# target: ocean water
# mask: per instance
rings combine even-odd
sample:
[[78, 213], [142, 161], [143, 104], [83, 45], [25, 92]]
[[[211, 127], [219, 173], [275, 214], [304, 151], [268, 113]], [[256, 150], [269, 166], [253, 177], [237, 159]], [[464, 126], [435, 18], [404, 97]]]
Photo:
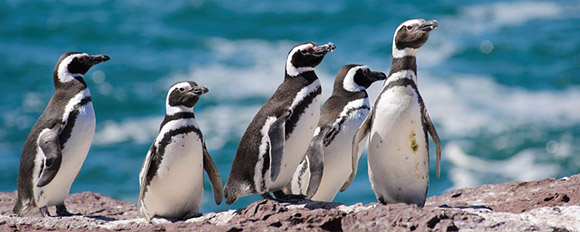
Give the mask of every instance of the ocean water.
[[[283, 2], [221, 1], [114, 1], [110, 0], [70, 1], [32, 1], [6, 0], [0, 3], [0, 191], [15, 191], [20, 153], [28, 132], [53, 94], [52, 69], [61, 54], [68, 51], [81, 51], [93, 54], [108, 54], [112, 60], [92, 68], [85, 77], [93, 96], [97, 120], [96, 134], [89, 154], [70, 192], [92, 191], [136, 204], [139, 190], [138, 174], [146, 153], [156, 134], [163, 116], [166, 92], [172, 83], [183, 80], [193, 80], [209, 88], [210, 92], [202, 97], [194, 109], [211, 154], [225, 183], [240, 138], [253, 116], [283, 80], [285, 56], [295, 43], [309, 41], [321, 43], [334, 42], [337, 47], [316, 70], [322, 82], [324, 100], [330, 95], [333, 80], [340, 66], [351, 63], [367, 64], [374, 70], [389, 72], [393, 32], [400, 23], [411, 18], [437, 19], [440, 26], [432, 32], [428, 43], [418, 51], [418, 85], [443, 143], [441, 179], [435, 178], [434, 147], [432, 143], [430, 197], [453, 189], [514, 180], [531, 180], [572, 175], [580, 172], [580, 28], [580, 2], [573, 0], [549, 1], [416, 1], [403, 3], [380, 1], [301, 1]], [[335, 200], [347, 204], [376, 202], [368, 180], [365, 152], [355, 182], [347, 191], [338, 194]], [[219, 211], [244, 207], [261, 197], [255, 196], [243, 197], [231, 206], [213, 204], [210, 185], [206, 182], [202, 212]], [[373, 102], [383, 83], [377, 83], [368, 90]]]

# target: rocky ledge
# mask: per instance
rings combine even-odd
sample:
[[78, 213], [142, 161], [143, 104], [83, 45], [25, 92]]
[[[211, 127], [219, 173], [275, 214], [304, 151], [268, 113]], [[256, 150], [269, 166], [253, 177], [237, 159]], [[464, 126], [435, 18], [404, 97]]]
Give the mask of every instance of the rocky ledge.
[[0, 231], [71, 231], [86, 230], [103, 231], [107, 230], [126, 231], [238, 231], [288, 230], [329, 231], [453, 231], [461, 230], [492, 231], [580, 231], [580, 175], [559, 179], [549, 178], [544, 180], [524, 182], [518, 181], [472, 188], [460, 189], [427, 199], [426, 206], [422, 208], [412, 205], [401, 204], [383, 205], [377, 203], [348, 205], [300, 200], [281, 202], [270, 200], [257, 201], [242, 209], [206, 214], [198, 218], [173, 223], [162, 219], [156, 219], [150, 224], [138, 217], [135, 205], [119, 201], [97, 194], [88, 192], [70, 195], [66, 202], [71, 212], [77, 212], [83, 215], [68, 217], [18, 217], [10, 214], [10, 209], [14, 203], [15, 193], [0, 193]]

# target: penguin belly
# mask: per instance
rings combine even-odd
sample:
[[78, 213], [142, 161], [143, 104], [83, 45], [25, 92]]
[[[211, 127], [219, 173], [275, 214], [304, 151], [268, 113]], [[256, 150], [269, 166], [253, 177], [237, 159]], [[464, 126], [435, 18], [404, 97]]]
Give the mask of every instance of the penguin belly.
[[[369, 109], [361, 109], [351, 113], [341, 127], [339, 132], [334, 139], [328, 146], [324, 148], [324, 167], [322, 177], [318, 189], [311, 200], [331, 202], [334, 199], [339, 190], [348, 179], [351, 173], [352, 167], [352, 141], [358, 129], [365, 119], [369, 112]], [[360, 147], [358, 155], [359, 159], [364, 147]]]
[[270, 192], [281, 190], [285, 185], [289, 183], [297, 168], [304, 158], [307, 149], [309, 145], [317, 125], [320, 115], [320, 94], [313, 99], [311, 104], [306, 108], [299, 118], [293, 131], [285, 141], [284, 151], [279, 174], [276, 180], [270, 184], [269, 189]]
[[368, 156], [369, 178], [373, 189], [378, 199], [386, 203], [396, 203], [401, 202], [423, 206], [426, 198], [429, 180], [429, 163], [427, 138], [422, 124], [422, 116], [417, 94], [411, 86], [405, 87], [395, 87], [385, 92], [376, 106], [376, 113], [372, 123], [369, 141]]
[[62, 147], [62, 159], [60, 168], [52, 181], [46, 185], [40, 188], [36, 186], [40, 172], [44, 157], [40, 148], [36, 148], [39, 155], [36, 156], [36, 173], [34, 181], [34, 192], [37, 204], [37, 207], [51, 206], [63, 203], [69, 193], [71, 186], [78, 174], [84, 162], [90, 148], [95, 131], [95, 115], [92, 103], [91, 102], [79, 107], [77, 116], [69, 138]]
[[153, 179], [150, 181], [143, 198], [143, 203], [148, 215], [165, 217], [170, 218], [181, 218], [191, 212], [199, 213], [203, 195], [203, 146], [199, 136], [194, 131], [186, 134], [179, 134], [172, 137], [170, 142], [165, 148], [165, 152]]

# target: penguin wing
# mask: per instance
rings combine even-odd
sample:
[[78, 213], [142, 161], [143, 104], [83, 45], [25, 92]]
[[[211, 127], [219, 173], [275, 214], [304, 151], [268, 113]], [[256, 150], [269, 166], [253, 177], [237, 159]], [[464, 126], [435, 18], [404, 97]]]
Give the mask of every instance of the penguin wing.
[[341, 188], [340, 191], [341, 192], [345, 191], [352, 183], [356, 175], [358, 167], [359, 154], [359, 147], [361, 142], [367, 137], [369, 133], [371, 128], [374, 111], [375, 110], [371, 110], [359, 128], [353, 139], [352, 148], [352, 171], [348, 179]]
[[[138, 202], [138, 210], [143, 213], [145, 214], [145, 210], [140, 210], [143, 206], [143, 200], [146, 186], [148, 185], [149, 180], [147, 180], [147, 177], [151, 164], [152, 157], [156, 156], [156, 146], [152, 145], [147, 154], [140, 173], [139, 180], [140, 186], [140, 190]], [[147, 218], [151, 218], [147, 216], [146, 214], [146, 219]]]
[[44, 129], [39, 135], [38, 141], [38, 145], [43, 153], [44, 155], [44, 160], [42, 170], [39, 179], [37, 183], [37, 187], [42, 187], [46, 185], [51, 182], [56, 175], [61, 165], [62, 157], [62, 153], [59, 139], [59, 135], [61, 131], [65, 124], [57, 124], [52, 128], [48, 129]]
[[214, 200], [217, 205], [221, 204], [221, 202], [223, 198], [223, 187], [221, 178], [218, 170], [214, 162], [208, 152], [204, 141], [203, 148], [203, 165], [212, 186], [212, 190], [214, 194]]
[[424, 108], [424, 116], [427, 128], [427, 129], [433, 140], [436, 146], [436, 175], [438, 179], [440, 176], [440, 172], [441, 152], [441, 142], [434, 125], [431, 120], [429, 115], [427, 112], [426, 108]]
[[291, 112], [287, 112], [287, 113], [277, 118], [275, 122], [273, 122], [268, 131], [268, 135], [270, 144], [270, 159], [271, 181], [274, 182], [277, 178], [280, 171], [283, 155], [285, 140], [285, 124]]
[[314, 136], [306, 152], [306, 158], [308, 159], [309, 163], [310, 179], [308, 184], [307, 197], [312, 198], [318, 189], [322, 177], [324, 166], [324, 147], [330, 140], [330, 136], [335, 133], [336, 130], [332, 126], [326, 125], [318, 128], [320, 130], [318, 134]]

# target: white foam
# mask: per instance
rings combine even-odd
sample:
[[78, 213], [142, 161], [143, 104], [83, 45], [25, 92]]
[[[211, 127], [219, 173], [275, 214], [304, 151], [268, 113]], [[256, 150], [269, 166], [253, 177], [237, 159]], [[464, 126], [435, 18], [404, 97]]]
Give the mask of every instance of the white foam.
[[101, 122], [99, 128], [98, 128], [93, 141], [93, 145], [104, 145], [113, 144], [130, 141], [140, 144], [152, 143], [159, 130], [159, 126], [164, 116], [159, 117], [129, 118], [119, 122], [112, 120]]
[[242, 107], [243, 106], [221, 105], [216, 105], [218, 106], [205, 108], [203, 111], [196, 112], [196, 119], [198, 122], [202, 131], [207, 146], [209, 150], [220, 149], [228, 142], [228, 139], [235, 138], [241, 138], [247, 126], [262, 105], [254, 105]]
[[577, 99], [580, 99], [580, 87], [570, 87], [560, 91], [550, 90], [533, 91], [518, 87], [508, 87], [495, 83], [491, 77], [468, 75], [455, 75], [443, 81], [435, 79], [427, 74], [419, 77], [419, 87], [431, 117], [439, 124], [444, 135], [455, 137], [468, 136], [478, 131], [483, 130], [489, 132], [498, 132], [525, 125], [540, 123], [547, 126], [561, 126], [572, 125], [580, 123], [580, 107], [577, 107]]
[[512, 180], [520, 180], [524, 181], [535, 180], [543, 178], [555, 176], [559, 170], [559, 166], [555, 164], [543, 163], [538, 162], [539, 158], [544, 154], [544, 151], [533, 149], [522, 150], [507, 160], [484, 160], [477, 157], [466, 154], [457, 143], [452, 142], [447, 144], [443, 152], [448, 161], [450, 161], [453, 165], [450, 171], [450, 177], [453, 183], [452, 189], [468, 187], [474, 187], [479, 186], [484, 183], [481, 177], [483, 175], [490, 177], [495, 175], [501, 178]]
[[[202, 97], [216, 98], [221, 103], [233, 103], [242, 98], [258, 97], [269, 98], [284, 79], [284, 70], [286, 62], [286, 57], [290, 49], [298, 42], [282, 41], [273, 42], [262, 40], [251, 40], [231, 41], [214, 37], [207, 42], [212, 50], [212, 54], [216, 57], [215, 62], [203, 66], [196, 64], [192, 65], [187, 73], [175, 73], [168, 77], [162, 80], [162, 85], [170, 85], [178, 81], [189, 80], [195, 81], [200, 85], [207, 86], [210, 92]], [[335, 74], [334, 72], [329, 73], [323, 62], [315, 70], [316, 73], [323, 85], [323, 96], [330, 96]], [[229, 65], [231, 60], [239, 61], [243, 59], [244, 65]]]
[[[580, 4], [559, 4], [556, 2], [550, 2], [524, 1], [522, 2], [502, 2], [478, 4], [464, 7], [458, 10], [458, 14], [447, 17], [442, 17], [437, 19], [440, 23], [438, 28], [431, 33], [429, 41], [418, 51], [417, 58], [420, 67], [431, 67], [442, 63], [459, 51], [464, 49], [463, 35], [488, 33], [506, 27], [516, 27], [535, 20], [544, 20], [567, 19], [574, 20], [580, 17], [577, 13], [580, 8]], [[481, 39], [485, 46], [483, 52], [491, 53], [490, 40]]]
[[556, 2], [540, 1], [523, 1], [521, 2], [499, 2], [482, 4], [469, 6], [459, 10], [460, 13], [458, 17], [440, 19], [441, 25], [445, 30], [459, 32], [479, 33], [490, 30], [495, 30], [499, 28], [517, 26], [535, 20], [546, 20], [563, 18], [578, 17], [580, 16], [572, 14], [568, 8], [577, 8], [577, 6], [567, 6]]

